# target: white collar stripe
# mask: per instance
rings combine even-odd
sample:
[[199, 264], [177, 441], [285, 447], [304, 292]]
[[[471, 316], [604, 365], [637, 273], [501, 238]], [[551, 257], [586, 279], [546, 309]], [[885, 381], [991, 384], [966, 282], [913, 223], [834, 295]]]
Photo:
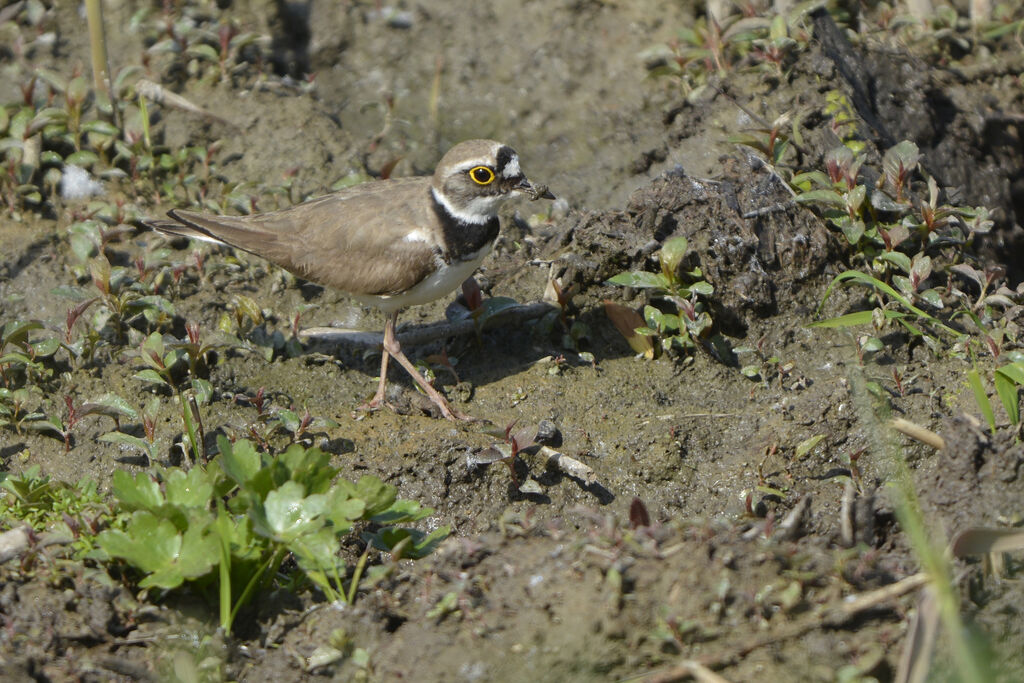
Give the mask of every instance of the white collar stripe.
[[435, 200], [439, 202], [451, 216], [463, 222], [478, 225], [486, 224], [493, 216], [493, 212], [485, 213], [481, 213], [469, 212], [458, 209], [452, 205], [444, 195], [438, 192], [436, 188], [432, 188], [431, 191]]

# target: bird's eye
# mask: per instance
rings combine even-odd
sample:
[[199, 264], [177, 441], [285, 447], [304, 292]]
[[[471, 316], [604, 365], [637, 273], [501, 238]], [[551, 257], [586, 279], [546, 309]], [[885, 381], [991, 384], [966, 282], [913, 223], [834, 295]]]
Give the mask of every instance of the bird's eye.
[[473, 181], [479, 185], [484, 186], [488, 185], [494, 181], [495, 177], [495, 173], [487, 166], [478, 166], [473, 168], [468, 172]]

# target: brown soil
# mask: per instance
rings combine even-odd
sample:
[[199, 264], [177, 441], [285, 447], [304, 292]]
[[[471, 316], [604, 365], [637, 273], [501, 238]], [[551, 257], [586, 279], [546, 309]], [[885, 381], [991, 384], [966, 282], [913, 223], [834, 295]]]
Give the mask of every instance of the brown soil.
[[[143, 600], [97, 569], [55, 563], [24, 575], [15, 562], [0, 566], [0, 666], [5, 680], [202, 680], [181, 672], [204, 656], [213, 675], [241, 681], [349, 679], [358, 674], [351, 659], [310, 670], [307, 659], [339, 629], [370, 654], [370, 681], [592, 681], [668, 672], [684, 659], [704, 662], [729, 680], [834, 680], [848, 665], [879, 680], [892, 680], [917, 595], [911, 592], [859, 614], [840, 614], [844, 600], [916, 573], [919, 564], [896, 520], [886, 482], [891, 470], [863, 382], [876, 382], [895, 414], [944, 434], [952, 446], [941, 452], [899, 437], [927, 518], [936, 534], [1020, 522], [1024, 449], [1009, 435], [990, 436], [961, 415], [978, 412], [964, 379], [970, 363], [895, 333], [867, 364], [859, 364], [850, 333], [807, 328], [831, 278], [852, 265], [843, 234], [794, 203], [774, 176], [726, 138], [752, 124], [737, 102], [770, 121], [787, 110], [804, 113], [804, 167], [817, 168], [835, 139], [823, 110], [826, 90], [855, 91], [817, 40], [783, 78], [738, 69], [687, 102], [673, 80], [647, 80], [641, 52], [670, 40], [693, 16], [673, 3], [526, 2], [410, 4], [408, 28], [376, 18], [372, 3], [315, 3], [307, 41], [287, 32], [269, 1], [224, 10], [252, 30], [292, 38], [284, 66], [317, 73], [314, 93], [189, 83], [182, 94], [235, 124], [208, 123], [172, 108], [159, 111], [158, 133], [170, 147], [220, 140], [221, 174], [254, 187], [293, 175], [295, 197], [322, 192], [352, 171], [379, 173], [397, 158], [394, 175], [424, 174], [453, 142], [472, 137], [497, 137], [518, 149], [528, 175], [568, 201], [569, 214], [550, 217], [540, 205], [520, 204], [504, 216], [503, 236], [478, 277], [489, 295], [540, 301], [552, 276], [573, 293], [564, 316], [586, 328], [575, 349], [557, 315], [409, 350], [418, 359], [445, 349], [457, 361], [459, 385], [441, 368], [437, 379], [460, 408], [500, 427], [553, 421], [562, 436], [558, 449], [595, 470], [591, 485], [547, 468], [541, 456], [524, 453], [514, 468], [472, 466], [473, 455], [496, 440], [477, 426], [454, 425], [424, 414], [408, 382], [394, 374], [395, 400], [408, 414], [354, 412], [373, 393], [378, 358], [361, 347], [311, 344], [295, 357], [223, 353], [209, 372], [217, 396], [202, 416], [209, 432], [244, 436], [256, 410], [232, 398], [265, 388], [271, 408], [296, 407], [341, 423], [312, 437], [348, 478], [372, 473], [437, 512], [430, 523], [454, 528], [441, 550], [361, 595], [353, 607], [324, 606], [314, 594], [275, 593], [241, 616], [236, 639], [215, 635], [216, 609], [179, 595]], [[1019, 56], [1010, 49], [948, 68], [928, 54], [865, 42], [853, 50], [872, 85], [871, 125], [861, 125], [874, 166], [889, 143], [910, 137], [921, 147], [927, 168], [969, 203], [999, 209], [999, 230], [983, 246], [986, 261], [1018, 265], [1024, 148], [1007, 115], [1022, 110]], [[644, 294], [604, 284], [622, 270], [657, 269], [652, 255], [666, 238], [686, 235], [693, 261], [715, 287], [713, 317], [733, 346], [757, 349], [738, 357], [638, 360], [603, 312], [604, 299], [640, 306]], [[236, 293], [252, 297], [285, 336], [297, 311], [304, 327], [339, 324], [379, 331], [383, 318], [334, 293], [297, 281], [253, 257], [214, 251], [205, 280], [188, 271], [175, 302], [179, 318], [212, 330]], [[0, 220], [2, 320], [33, 318], [62, 331], [67, 303], [49, 292], [76, 281], [65, 229], [76, 206], [63, 206], [56, 219]], [[134, 456], [98, 439], [111, 422], [91, 416], [76, 427], [70, 453], [55, 439], [0, 431], [2, 467], [15, 473], [37, 464], [57, 479], [93, 478], [108, 492], [113, 470], [144, 468]], [[964, 618], [990, 637], [996, 680], [1024, 678], [1019, 562], [998, 582], [978, 562], [957, 564]], [[148, 397], [124, 353], [70, 373], [61, 389], [79, 402], [113, 391], [140, 407]], [[56, 12], [59, 50], [37, 60], [63, 72], [88, 61], [85, 31], [70, 7]], [[841, 532], [841, 500], [856, 456], [862, 485], [852, 549]], [[181, 426], [170, 400], [165, 398], [157, 433], [163, 459], [176, 462]], [[156, 235], [141, 230], [108, 250], [111, 259], [129, 265]], [[116, 65], [137, 63], [142, 46], [129, 31], [114, 32], [111, 58]], [[864, 306], [864, 291], [851, 288], [831, 297], [826, 316]], [[406, 329], [442, 319], [448, 300], [403, 314]], [[738, 371], [759, 356], [779, 358], [755, 382]], [[107, 25], [125, 27], [136, 3], [113, 3]], [[431, 611], [451, 592], [458, 602], [447, 614]], [[798, 458], [797, 445], [818, 434], [824, 439]], [[634, 530], [638, 512], [640, 499], [651, 523]], [[793, 528], [782, 523], [797, 508], [804, 510]]]

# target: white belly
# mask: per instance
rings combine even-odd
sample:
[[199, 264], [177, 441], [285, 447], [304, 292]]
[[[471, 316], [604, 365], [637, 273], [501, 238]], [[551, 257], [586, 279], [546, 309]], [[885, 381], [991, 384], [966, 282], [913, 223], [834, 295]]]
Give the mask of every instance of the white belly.
[[364, 303], [378, 308], [385, 313], [391, 313], [409, 306], [424, 304], [442, 297], [457, 289], [480, 265], [493, 246], [492, 242], [462, 261], [443, 266], [405, 293], [394, 295], [362, 295], [355, 297]]

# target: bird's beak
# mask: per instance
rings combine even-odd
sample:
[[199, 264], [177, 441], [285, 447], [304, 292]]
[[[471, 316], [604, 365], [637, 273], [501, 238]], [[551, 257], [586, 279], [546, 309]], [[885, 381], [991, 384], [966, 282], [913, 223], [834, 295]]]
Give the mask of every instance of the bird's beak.
[[528, 195], [531, 200], [546, 199], [554, 200], [556, 198], [545, 185], [533, 185], [527, 178], [523, 177], [519, 184], [513, 189]]

